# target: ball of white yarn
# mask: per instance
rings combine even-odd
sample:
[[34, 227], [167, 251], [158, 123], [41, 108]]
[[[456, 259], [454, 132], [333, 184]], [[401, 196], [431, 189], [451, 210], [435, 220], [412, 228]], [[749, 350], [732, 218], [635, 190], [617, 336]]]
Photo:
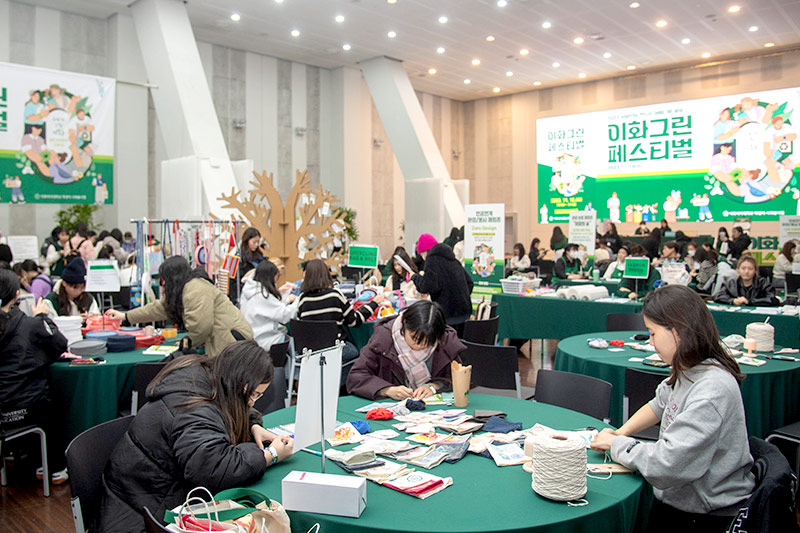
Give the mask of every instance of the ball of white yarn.
[[757, 346], [755, 351], [762, 352], [770, 352], [774, 351], [774, 327], [768, 323], [762, 322], [757, 322], [746, 325], [746, 337], [756, 340]]
[[531, 440], [533, 445], [532, 464], [532, 489], [541, 496], [556, 501], [569, 501], [582, 498], [587, 492], [586, 478], [587, 468], [587, 460], [585, 442], [581, 439], [572, 435], [560, 435], [534, 435]]

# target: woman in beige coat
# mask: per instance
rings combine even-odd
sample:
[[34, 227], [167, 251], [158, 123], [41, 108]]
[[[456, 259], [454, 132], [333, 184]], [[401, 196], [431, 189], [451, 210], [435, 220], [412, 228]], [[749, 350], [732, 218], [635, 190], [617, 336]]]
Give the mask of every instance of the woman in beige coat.
[[238, 340], [253, 339], [253, 331], [241, 313], [220, 290], [206, 279], [201, 272], [193, 271], [183, 257], [170, 257], [159, 267], [159, 275], [164, 284], [164, 298], [142, 307], [133, 309], [125, 313], [109, 309], [107, 316], [118, 319], [124, 319], [131, 323], [138, 323], [170, 320], [180, 328], [185, 328], [194, 349], [204, 346], [206, 355], [217, 355], [228, 345]]

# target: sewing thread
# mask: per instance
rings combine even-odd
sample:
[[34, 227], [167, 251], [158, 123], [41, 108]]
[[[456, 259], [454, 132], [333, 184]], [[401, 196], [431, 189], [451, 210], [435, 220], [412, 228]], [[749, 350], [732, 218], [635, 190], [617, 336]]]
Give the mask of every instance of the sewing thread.
[[532, 440], [533, 445], [532, 466], [532, 489], [541, 496], [556, 501], [570, 501], [582, 498], [587, 493], [587, 460], [585, 442], [578, 437], [567, 435], [533, 435]]

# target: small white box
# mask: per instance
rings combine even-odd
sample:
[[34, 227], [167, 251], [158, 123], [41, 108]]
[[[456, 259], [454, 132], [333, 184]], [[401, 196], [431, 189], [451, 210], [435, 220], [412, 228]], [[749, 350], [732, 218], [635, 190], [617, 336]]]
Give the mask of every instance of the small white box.
[[281, 502], [286, 510], [308, 512], [358, 518], [365, 508], [367, 503], [366, 496], [366, 479], [355, 476], [349, 476], [296, 471], [292, 471], [281, 480], [282, 498]]

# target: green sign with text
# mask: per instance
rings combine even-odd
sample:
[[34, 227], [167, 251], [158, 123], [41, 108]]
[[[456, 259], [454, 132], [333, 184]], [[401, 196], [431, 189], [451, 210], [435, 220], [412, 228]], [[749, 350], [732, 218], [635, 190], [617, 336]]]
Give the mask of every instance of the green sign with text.
[[372, 245], [352, 245], [349, 247], [348, 260], [348, 267], [365, 268], [377, 268], [379, 259], [379, 247]]
[[629, 257], [625, 262], [625, 267], [623, 276], [624, 278], [647, 279], [649, 275], [649, 270], [650, 262], [649, 258], [641, 258]]

